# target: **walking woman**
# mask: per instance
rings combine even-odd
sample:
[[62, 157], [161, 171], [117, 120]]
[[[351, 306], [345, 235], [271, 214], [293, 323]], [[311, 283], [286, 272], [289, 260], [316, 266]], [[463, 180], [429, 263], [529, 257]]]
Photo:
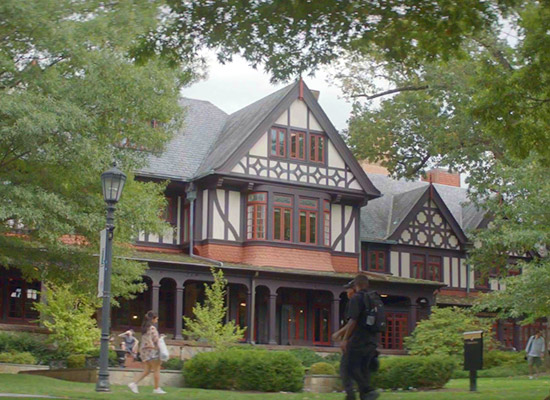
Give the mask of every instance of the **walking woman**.
[[152, 311], [148, 311], [145, 316], [142, 326], [142, 338], [140, 348], [140, 356], [145, 365], [145, 369], [139, 378], [134, 382], [127, 385], [133, 393], [139, 393], [138, 387], [138, 383], [143, 379], [152, 371], [154, 375], [154, 388], [153, 393], [158, 394], [163, 394], [167, 393], [159, 387], [161, 362], [159, 352], [158, 342], [160, 337], [156, 326], [158, 322], [158, 315]]

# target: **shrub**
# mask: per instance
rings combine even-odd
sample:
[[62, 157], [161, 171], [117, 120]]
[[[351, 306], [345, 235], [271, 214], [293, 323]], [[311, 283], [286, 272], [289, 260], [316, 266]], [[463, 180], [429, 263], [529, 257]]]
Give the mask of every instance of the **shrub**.
[[422, 321], [418, 324], [411, 336], [405, 338], [405, 345], [411, 355], [420, 355], [424, 356], [435, 355], [443, 355], [463, 357], [463, 333], [467, 331], [483, 330], [485, 332], [484, 339], [485, 352], [496, 345], [491, 335], [491, 320], [479, 318], [470, 310], [461, 309], [457, 307], [449, 308], [440, 308], [434, 307], [429, 318]]
[[319, 362], [314, 364], [313, 364], [308, 371], [309, 376], [310, 375], [336, 375], [336, 371], [334, 365], [331, 364], [326, 362]]
[[[513, 377], [525, 375], [528, 375], [529, 372], [527, 362], [523, 361], [525, 362], [522, 364], [507, 365], [493, 368], [480, 370], [476, 373], [479, 378], [490, 378], [509, 377]], [[458, 369], [453, 372], [452, 379], [467, 379], [469, 376], [469, 371], [465, 371], [461, 369]]]
[[304, 369], [297, 358], [293, 356], [290, 352], [258, 350], [252, 351], [233, 348], [211, 352], [200, 353], [184, 363], [183, 371], [186, 385], [190, 387], [210, 389], [241, 390], [253, 390], [267, 392], [287, 391], [296, 392], [301, 390], [303, 383]]
[[324, 362], [325, 360], [324, 358], [314, 351], [310, 349], [300, 348], [295, 349], [291, 349], [290, 351], [302, 364], [306, 368], [310, 367], [314, 364], [320, 362]]
[[377, 387], [384, 389], [407, 389], [411, 388], [434, 389], [443, 387], [450, 379], [456, 367], [455, 361], [449, 357], [437, 356], [407, 356], [405, 357], [396, 357], [382, 358], [379, 371], [374, 374], [373, 381]]
[[491, 350], [493, 351], [484, 352], [483, 361], [483, 365], [484, 369], [488, 369], [496, 367], [507, 366], [513, 366], [519, 364], [524, 364], [525, 362], [524, 358], [525, 354], [524, 352], [515, 352], [509, 351]]
[[180, 370], [183, 368], [183, 364], [184, 364], [183, 360], [176, 358], [172, 358], [162, 363], [162, 367], [169, 370]]
[[0, 332], [0, 352], [12, 352], [19, 353], [26, 352], [31, 353], [38, 362], [42, 364], [47, 364], [49, 361], [57, 356], [56, 351], [50, 348], [46, 342], [45, 339], [39, 336], [21, 332], [22, 333], [14, 333]]
[[[113, 350], [109, 350], [109, 366], [112, 367], [117, 367], [119, 366], [117, 353]], [[94, 357], [99, 358], [100, 354], [100, 348], [95, 348], [87, 353], [86, 355], [90, 357]]]
[[31, 353], [27, 352], [4, 352], [0, 354], [0, 362], [4, 363], [23, 364], [36, 364], [37, 362], [35, 358]]
[[86, 355], [82, 354], [76, 354], [68, 356], [66, 360], [67, 368], [83, 368], [85, 367], [86, 359]]
[[341, 360], [341, 354], [339, 353], [333, 353], [329, 355], [325, 357], [324, 356], [324, 361], [329, 363], [335, 365], [339, 364]]

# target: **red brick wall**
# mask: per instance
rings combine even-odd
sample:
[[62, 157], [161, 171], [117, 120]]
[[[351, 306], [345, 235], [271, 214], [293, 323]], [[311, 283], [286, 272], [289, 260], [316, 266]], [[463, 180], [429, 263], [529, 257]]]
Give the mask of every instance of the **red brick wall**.
[[338, 256], [332, 255], [332, 263], [335, 271], [345, 273], [359, 273], [359, 261], [358, 257]]
[[451, 186], [460, 187], [460, 174], [455, 173], [451, 173], [447, 171], [440, 169], [434, 169], [427, 172], [425, 176], [421, 177], [423, 181]]
[[267, 266], [318, 271], [337, 272], [345, 272], [354, 273], [358, 272], [358, 257], [336, 256], [331, 255], [329, 251], [320, 251], [292, 248], [287, 248], [275, 247], [267, 245], [245, 246], [244, 247], [219, 244], [207, 244], [195, 246], [198, 251], [198, 255], [226, 262], [250, 264], [256, 266]]

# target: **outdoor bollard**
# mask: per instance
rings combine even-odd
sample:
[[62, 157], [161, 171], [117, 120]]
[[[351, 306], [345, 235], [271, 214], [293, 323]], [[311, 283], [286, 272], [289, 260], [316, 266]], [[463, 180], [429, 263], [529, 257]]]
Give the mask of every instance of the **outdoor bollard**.
[[470, 383], [470, 391], [477, 391], [477, 371], [483, 369], [483, 331], [474, 331], [470, 332], [464, 332], [464, 370], [469, 371]]

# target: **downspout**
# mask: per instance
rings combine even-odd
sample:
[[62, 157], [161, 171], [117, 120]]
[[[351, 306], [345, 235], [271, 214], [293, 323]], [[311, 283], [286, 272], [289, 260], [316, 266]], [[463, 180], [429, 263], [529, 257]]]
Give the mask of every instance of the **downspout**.
[[197, 195], [196, 189], [193, 183], [190, 184], [186, 191], [186, 197], [190, 202], [190, 216], [189, 239], [189, 255], [193, 258], [199, 260], [216, 264], [220, 267], [224, 266], [223, 262], [216, 260], [200, 256], [193, 254], [194, 240], [194, 205]]

